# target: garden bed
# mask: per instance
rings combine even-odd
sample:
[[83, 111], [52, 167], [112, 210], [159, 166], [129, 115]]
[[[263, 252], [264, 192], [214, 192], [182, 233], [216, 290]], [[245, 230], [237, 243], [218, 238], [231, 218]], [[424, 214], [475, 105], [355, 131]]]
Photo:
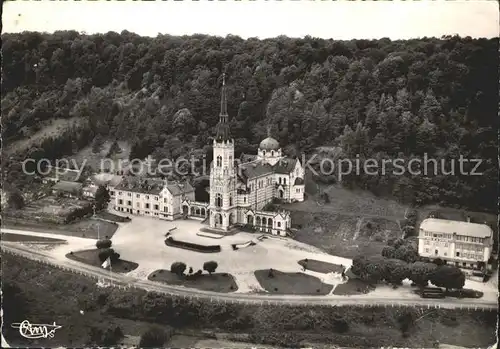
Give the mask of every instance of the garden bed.
[[1, 233], [1, 239], [2, 241], [11, 242], [19, 242], [42, 243], [52, 243], [57, 244], [64, 243], [67, 241], [66, 240], [50, 238], [41, 236], [36, 236], [19, 234], [5, 233]]
[[310, 259], [306, 260], [305, 259], [298, 261], [298, 264], [304, 267], [305, 266], [307, 270], [311, 270], [312, 271], [321, 273], [325, 273], [325, 274], [334, 272], [335, 273], [342, 273], [343, 269], [342, 266], [339, 265], [326, 262]]
[[220, 245], [201, 245], [189, 242], [182, 241], [176, 240], [170, 236], [165, 240], [165, 244], [168, 246], [186, 249], [198, 252], [207, 253], [212, 253], [219, 252], [222, 250], [221, 249]]
[[289, 273], [273, 270], [273, 277], [269, 277], [269, 269], [257, 270], [254, 273], [256, 278], [260, 284], [267, 292], [275, 294], [313, 295], [326, 295], [330, 293], [333, 287], [332, 285], [324, 284], [320, 279], [303, 273]]
[[[103, 262], [100, 261], [99, 256], [100, 249], [93, 249], [91, 250], [86, 250], [71, 252], [66, 255], [67, 258], [96, 267], [102, 267]], [[112, 263], [111, 268], [111, 272], [122, 273], [127, 273], [136, 269], [139, 265], [136, 263], [120, 259]]]
[[101, 218], [102, 219], [107, 220], [118, 223], [130, 222], [132, 220], [128, 217], [126, 217], [120, 216], [106, 211], [102, 211], [96, 214], [97, 218]]
[[238, 288], [233, 276], [229, 274], [225, 273], [202, 274], [198, 276], [188, 279], [185, 275], [181, 277], [174, 273], [168, 270], [161, 269], [155, 271], [148, 276], [148, 280], [166, 283], [172, 285], [178, 285], [201, 290], [224, 293], [228, 293], [236, 291]]

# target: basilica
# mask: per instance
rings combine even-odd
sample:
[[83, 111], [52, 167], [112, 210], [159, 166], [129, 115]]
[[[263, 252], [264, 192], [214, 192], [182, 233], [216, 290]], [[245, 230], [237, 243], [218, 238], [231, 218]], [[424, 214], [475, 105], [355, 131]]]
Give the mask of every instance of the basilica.
[[210, 173], [210, 189], [209, 222], [211, 228], [226, 230], [237, 224], [251, 226], [258, 230], [280, 235], [285, 235], [291, 225], [290, 214], [286, 211], [266, 211], [266, 205], [276, 199], [282, 202], [304, 201], [304, 168], [298, 159], [294, 159], [284, 156], [277, 140], [271, 137], [269, 130], [268, 137], [261, 142], [256, 155], [242, 154], [238, 161], [234, 157], [234, 141], [231, 135], [228, 118], [225, 79], [223, 78], [221, 97], [221, 108], [215, 136], [213, 142], [213, 160]]
[[122, 176], [115, 184], [107, 184], [114, 209], [122, 212], [155, 217], [160, 219], [173, 220], [181, 218], [197, 219], [209, 223], [210, 228], [217, 231], [228, 231], [237, 226], [245, 226], [254, 230], [285, 236], [291, 227], [291, 220], [289, 211], [271, 209], [268, 204], [276, 200], [280, 202], [295, 202], [304, 200], [304, 168], [298, 159], [289, 158], [284, 155], [278, 141], [274, 139], [268, 130], [268, 137], [261, 142], [256, 155], [244, 154], [235, 160], [234, 142], [230, 130], [227, 109], [227, 96], [224, 76], [221, 91], [221, 110], [213, 141], [213, 161], [210, 168], [210, 199], [209, 203], [195, 201], [195, 191], [189, 183], [168, 182], [164, 179], [129, 177]]

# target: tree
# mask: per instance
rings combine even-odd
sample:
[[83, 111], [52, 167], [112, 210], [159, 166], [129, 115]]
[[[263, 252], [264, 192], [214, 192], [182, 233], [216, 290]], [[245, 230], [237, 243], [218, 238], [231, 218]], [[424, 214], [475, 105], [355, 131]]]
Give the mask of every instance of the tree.
[[174, 273], [180, 277], [183, 276], [185, 271], [187, 267], [185, 263], [181, 262], [175, 262], [173, 263], [172, 264], [170, 270], [173, 274]]
[[102, 248], [98, 254], [99, 259], [101, 262], [102, 263], [109, 258], [110, 258], [111, 262], [115, 262], [119, 260], [120, 256], [120, 254], [116, 252], [115, 252], [113, 248]]
[[448, 289], [462, 289], [465, 283], [465, 275], [462, 270], [457, 267], [453, 266], [448, 266], [444, 265], [436, 268], [430, 275], [429, 281], [433, 284], [439, 287], [444, 287], [448, 292]]
[[116, 154], [121, 153], [122, 150], [121, 149], [117, 141], [115, 140], [112, 144], [108, 152], [107, 157], [110, 157]]
[[12, 190], [8, 195], [8, 205], [10, 208], [17, 209], [22, 209], [24, 206], [24, 199], [20, 191], [16, 189], [17, 190]]
[[206, 271], [211, 275], [214, 271], [215, 272], [218, 266], [218, 263], [214, 261], [208, 261], [204, 263], [203, 268]]
[[386, 281], [394, 285], [400, 285], [404, 279], [408, 278], [410, 273], [409, 268], [407, 263], [401, 260], [397, 259], [388, 259], [384, 262], [386, 263], [385, 268], [386, 275], [383, 277]]
[[109, 239], [101, 239], [96, 242], [96, 247], [99, 249], [110, 248], [112, 244], [112, 241]]
[[409, 265], [409, 279], [419, 287], [424, 287], [428, 286], [428, 282], [433, 271], [437, 268], [435, 264], [431, 263], [423, 262], [416, 262]]
[[109, 203], [110, 199], [110, 195], [108, 189], [104, 186], [100, 185], [102, 186], [99, 186], [96, 192], [94, 200], [95, 206], [96, 211], [99, 211], [107, 207], [108, 202]]
[[103, 137], [99, 134], [97, 135], [96, 135], [92, 142], [92, 152], [95, 153], [99, 153], [101, 150], [104, 141]]
[[165, 343], [170, 337], [167, 332], [160, 327], [156, 326], [152, 326], [141, 335], [139, 347], [143, 348], [150, 347], [163, 347]]

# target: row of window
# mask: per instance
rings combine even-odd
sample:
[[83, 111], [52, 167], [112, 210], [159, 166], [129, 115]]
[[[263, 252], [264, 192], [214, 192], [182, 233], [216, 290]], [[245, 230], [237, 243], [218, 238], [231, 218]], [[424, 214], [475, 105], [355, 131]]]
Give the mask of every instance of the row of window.
[[[160, 209], [158, 204], [154, 204], [153, 207], [153, 209], [158, 211]], [[149, 203], [145, 203], [144, 206], [145, 209], [150, 209], [151, 205]], [[124, 200], [120, 199], [119, 198], [118, 203], [119, 205], [123, 205]], [[132, 201], [126, 201], [126, 205], [128, 206], [132, 206]], [[141, 208], [141, 204], [139, 202], [137, 203], [136, 204], [136, 208]], [[166, 205], [164, 208], [165, 213], [168, 209]]]
[[473, 245], [465, 244], [461, 244], [457, 243], [456, 246], [457, 249], [459, 249], [472, 252], [482, 252], [484, 251], [484, 247], [482, 246]]
[[[222, 166], [222, 156], [217, 156], [216, 161], [217, 166], [220, 167]], [[232, 156], [229, 156], [229, 164], [233, 163], [232, 162]]]
[[[159, 196], [154, 196], [154, 200], [158, 201], [159, 200]], [[132, 193], [130, 192], [128, 192], [127, 195], [128, 197], [132, 197]], [[141, 196], [141, 194], [136, 194], [136, 198], [140, 198]], [[145, 197], [145, 199], [149, 200], [149, 195], [144, 195]], [[120, 190], [118, 193], [119, 197], [120, 196], [123, 194]], [[114, 195], [114, 191], [112, 191], [111, 190], [110, 195]], [[166, 197], [165, 200], [164, 198], [165, 202], [166, 202]]]
[[[457, 235], [455, 239], [455, 240], [460, 241], [478, 243], [482, 243], [484, 239], [477, 237], [465, 236], [461, 235]], [[453, 238], [453, 234], [440, 233], [424, 232], [424, 236], [427, 237], [446, 239], [451, 239]]]

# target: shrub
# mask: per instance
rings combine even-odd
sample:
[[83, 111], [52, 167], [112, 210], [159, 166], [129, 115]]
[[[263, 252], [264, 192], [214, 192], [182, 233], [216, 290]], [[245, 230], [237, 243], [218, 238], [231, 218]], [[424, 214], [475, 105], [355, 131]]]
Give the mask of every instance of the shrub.
[[178, 276], [182, 276], [184, 273], [186, 269], [186, 264], [182, 262], [173, 262], [170, 269], [171, 272], [177, 274]]
[[198, 276], [202, 275], [202, 273], [203, 273], [201, 269], [197, 270], [198, 271], [194, 274]]
[[112, 244], [112, 241], [109, 239], [101, 239], [96, 242], [96, 247], [99, 249], [110, 248]]
[[438, 266], [430, 275], [430, 280], [433, 285], [440, 287], [444, 287], [446, 290], [451, 289], [462, 289], [465, 283], [465, 275], [462, 270], [457, 267], [453, 266]]
[[104, 248], [100, 250], [98, 256], [100, 261], [103, 262], [109, 257], [115, 253], [113, 249], [111, 248]]
[[139, 347], [162, 347], [169, 338], [168, 333], [161, 328], [156, 326], [153, 326], [144, 332], [141, 336], [140, 340]]
[[216, 271], [217, 267], [218, 267], [218, 263], [214, 261], [209, 261], [204, 263], [203, 268], [206, 271], [210, 274], [211, 274]]

